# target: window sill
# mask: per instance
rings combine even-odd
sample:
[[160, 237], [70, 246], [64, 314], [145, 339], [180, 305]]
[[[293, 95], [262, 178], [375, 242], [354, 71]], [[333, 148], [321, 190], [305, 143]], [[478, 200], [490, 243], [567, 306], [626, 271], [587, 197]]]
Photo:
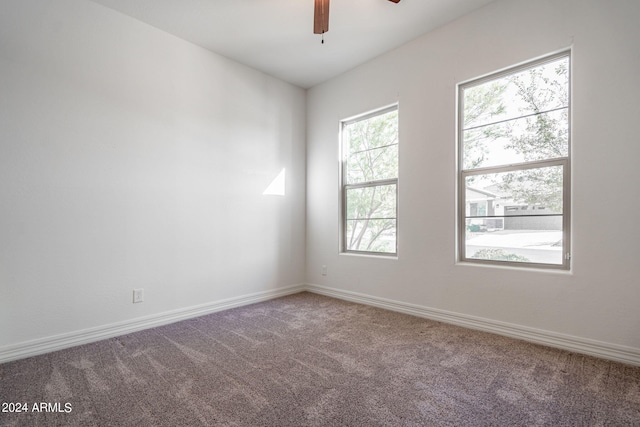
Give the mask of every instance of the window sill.
[[556, 268], [543, 268], [519, 266], [503, 265], [489, 264], [477, 263], [465, 261], [456, 261], [455, 264], [456, 267], [460, 266], [464, 268], [468, 267], [473, 268], [495, 269], [502, 270], [515, 271], [530, 272], [551, 274], [560, 275], [573, 275], [572, 267], [568, 270]]
[[377, 259], [394, 260], [398, 260], [398, 256], [396, 255], [378, 254], [370, 253], [348, 252], [341, 252], [338, 254], [342, 256], [355, 257], [368, 258]]

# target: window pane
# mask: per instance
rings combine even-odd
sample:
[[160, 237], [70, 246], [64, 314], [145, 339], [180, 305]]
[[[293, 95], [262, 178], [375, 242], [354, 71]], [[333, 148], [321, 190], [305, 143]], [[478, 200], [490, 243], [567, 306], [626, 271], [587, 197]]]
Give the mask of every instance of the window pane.
[[347, 190], [346, 205], [346, 210], [347, 220], [388, 219], [396, 219], [396, 184], [389, 185], [374, 186], [349, 189]]
[[489, 174], [481, 174], [466, 177], [465, 182], [466, 189], [465, 200], [466, 217], [530, 215], [534, 210], [536, 215], [563, 214], [563, 165], [552, 166]]
[[563, 261], [562, 215], [544, 216], [528, 216], [466, 219], [466, 233], [465, 248], [466, 258], [516, 262], [554, 264], [561, 265]]
[[499, 123], [464, 131], [463, 136], [464, 169], [467, 170], [476, 168], [512, 164], [540, 160], [559, 158], [568, 156], [568, 135], [569, 129], [568, 108]]
[[343, 122], [341, 135], [343, 159], [342, 191], [343, 197], [343, 204], [342, 232], [343, 250], [392, 254], [396, 254], [398, 152], [398, 114], [397, 107], [390, 107], [383, 110], [365, 115], [360, 118]]
[[350, 184], [396, 178], [398, 174], [398, 144], [388, 146], [359, 152], [352, 155], [347, 158], [346, 163], [347, 183]]
[[551, 166], [545, 167], [490, 174], [466, 176], [465, 207], [465, 249], [467, 258], [502, 261], [562, 264], [563, 244], [563, 166]]
[[396, 253], [396, 184], [348, 189], [346, 204], [347, 215], [345, 235], [345, 246], [347, 250]]
[[547, 63], [474, 86], [465, 87], [463, 96], [464, 110], [463, 130], [469, 129], [532, 114], [558, 109], [569, 105], [568, 91], [569, 85], [569, 57], [563, 57]]
[[343, 139], [345, 146], [346, 174], [345, 178], [347, 184], [351, 184], [383, 179], [395, 178], [398, 174], [398, 110], [388, 112], [344, 125], [343, 130]]
[[346, 250], [390, 253], [396, 253], [396, 219], [386, 219], [384, 220], [347, 220], [346, 229]]

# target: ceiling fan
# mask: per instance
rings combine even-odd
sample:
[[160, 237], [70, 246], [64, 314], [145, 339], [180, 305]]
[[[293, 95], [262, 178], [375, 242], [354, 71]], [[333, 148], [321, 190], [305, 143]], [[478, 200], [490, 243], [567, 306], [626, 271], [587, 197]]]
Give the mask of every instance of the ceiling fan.
[[[314, 0], [314, 34], [323, 34], [329, 31], [329, 4], [330, 0]], [[394, 3], [397, 3], [401, 0], [388, 0]], [[321, 42], [324, 43], [324, 38]]]

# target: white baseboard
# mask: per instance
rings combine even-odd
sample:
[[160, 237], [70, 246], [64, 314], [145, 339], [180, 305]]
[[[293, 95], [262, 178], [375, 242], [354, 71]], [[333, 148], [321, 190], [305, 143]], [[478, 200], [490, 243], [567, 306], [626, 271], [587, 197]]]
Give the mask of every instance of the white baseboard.
[[106, 325], [20, 343], [0, 348], [0, 363], [21, 359], [130, 333], [233, 308], [306, 291], [438, 321], [524, 340], [553, 347], [633, 365], [640, 366], [640, 349], [552, 332], [423, 306], [312, 284], [304, 285], [300, 284], [236, 297]]
[[315, 293], [340, 299], [390, 310], [473, 329], [489, 332], [561, 349], [633, 365], [640, 366], [640, 349], [547, 331], [504, 322], [447, 311], [348, 291], [316, 285], [307, 285], [305, 290]]
[[264, 301], [300, 292], [306, 290], [306, 285], [293, 285], [272, 290], [253, 293], [190, 307], [170, 311], [106, 325], [24, 342], [8, 346], [0, 347], [0, 363], [3, 363], [93, 342], [167, 324], [237, 307]]

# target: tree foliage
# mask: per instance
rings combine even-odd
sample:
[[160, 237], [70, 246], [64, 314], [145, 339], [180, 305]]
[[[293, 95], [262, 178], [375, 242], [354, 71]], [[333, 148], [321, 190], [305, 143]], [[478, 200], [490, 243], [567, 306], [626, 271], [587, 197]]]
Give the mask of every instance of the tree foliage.
[[488, 84], [474, 86], [465, 90], [464, 99], [464, 148], [463, 169], [473, 169], [483, 166], [488, 159], [489, 151], [486, 141], [496, 139], [501, 136], [490, 127], [481, 126], [493, 118], [505, 113], [504, 94], [508, 84], [501, 81], [495, 81]]
[[[542, 68], [529, 69], [527, 78], [517, 75], [510, 78], [510, 82], [517, 88], [517, 94], [525, 103], [526, 109], [521, 109], [522, 114], [531, 111], [534, 115], [525, 118], [524, 131], [520, 133], [514, 132], [506, 145], [506, 149], [511, 149], [522, 156], [525, 161], [560, 158], [568, 156], [568, 62], [562, 61], [555, 65], [552, 76], [544, 75]], [[531, 205], [542, 205], [555, 212], [562, 212], [563, 200], [563, 171], [560, 166], [528, 170], [524, 179], [522, 174], [515, 172], [505, 175], [500, 189], [509, 192], [514, 200], [520, 203]]]
[[524, 101], [524, 105], [519, 108], [520, 114], [534, 114], [525, 118], [524, 132], [518, 133], [513, 133], [506, 148], [511, 149], [523, 155], [525, 161], [566, 157], [568, 153], [568, 93], [568, 63], [564, 61], [556, 64], [550, 76], [544, 68], [534, 68], [527, 71], [526, 75], [517, 74], [509, 78], [510, 83], [517, 89], [516, 94]]

